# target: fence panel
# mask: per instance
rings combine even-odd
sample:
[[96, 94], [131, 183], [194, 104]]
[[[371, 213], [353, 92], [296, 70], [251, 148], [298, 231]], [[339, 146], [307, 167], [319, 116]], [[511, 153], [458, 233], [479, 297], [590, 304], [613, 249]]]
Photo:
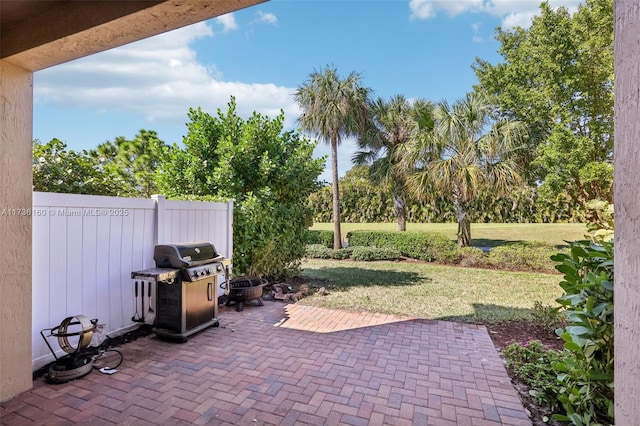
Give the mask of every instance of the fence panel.
[[[53, 360], [39, 330], [59, 325], [64, 318], [80, 314], [97, 319], [106, 326], [106, 333], [121, 332], [136, 324], [131, 320], [135, 311], [133, 286], [130, 277], [132, 271], [154, 267], [153, 248], [159, 242], [163, 243], [202, 240], [212, 241], [220, 253], [227, 257], [232, 256], [232, 203], [210, 203], [167, 201], [161, 196], [145, 199], [33, 192], [33, 248], [32, 252], [33, 284], [33, 322], [32, 337], [34, 370]], [[57, 343], [51, 345], [57, 350]]]
[[158, 235], [159, 243], [197, 241], [208, 241], [213, 243], [218, 252], [227, 258], [231, 258], [233, 249], [232, 238], [232, 214], [233, 202], [222, 203], [218, 202], [196, 202], [165, 200], [165, 208], [160, 213], [165, 212], [164, 231]]

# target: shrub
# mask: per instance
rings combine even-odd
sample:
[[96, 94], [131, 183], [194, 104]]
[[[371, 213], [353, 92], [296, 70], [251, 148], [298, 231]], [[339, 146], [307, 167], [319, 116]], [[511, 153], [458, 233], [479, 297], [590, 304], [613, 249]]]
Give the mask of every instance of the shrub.
[[305, 233], [306, 239], [306, 244], [321, 244], [329, 248], [333, 249], [333, 231], [323, 230], [307, 230], [306, 235]]
[[588, 233], [584, 238], [589, 238], [595, 242], [611, 241], [614, 236], [614, 205], [606, 201], [596, 199], [588, 202], [587, 205], [587, 217], [588, 221], [586, 225]]
[[450, 263], [455, 263], [458, 258], [458, 252], [456, 244], [444, 235], [439, 233], [419, 232], [379, 231], [353, 231], [348, 233], [347, 237], [351, 246], [377, 247], [381, 248], [385, 247], [394, 248], [399, 251], [402, 256], [433, 262]]
[[403, 249], [412, 254], [418, 259], [427, 260], [443, 263], [455, 263], [458, 258], [458, 248], [456, 244], [443, 234], [435, 233], [428, 233], [426, 239], [419, 234], [421, 233], [416, 233], [415, 236], [411, 236], [400, 240], [403, 244], [398, 249], [402, 251]]
[[364, 261], [389, 260], [396, 260], [400, 258], [401, 254], [398, 250], [391, 247], [369, 247], [357, 246], [352, 248], [352, 252], [351, 257], [353, 260]]
[[[285, 205], [272, 200], [262, 200], [249, 193], [242, 201], [234, 204], [233, 230], [234, 234], [234, 273], [263, 277], [276, 281], [289, 278], [299, 273], [299, 267], [305, 252], [305, 245], [301, 243], [304, 237], [305, 227], [301, 224], [292, 225], [288, 216], [296, 214], [301, 215], [305, 214], [293, 204]], [[265, 216], [271, 217], [269, 221], [263, 220]]]
[[390, 231], [352, 231], [347, 234], [347, 238], [350, 246], [373, 247], [373, 246], [382, 247], [394, 246], [396, 236], [394, 235], [400, 232]]
[[534, 305], [532, 313], [534, 320], [540, 327], [552, 332], [559, 328], [566, 326], [566, 315], [559, 307], [555, 307], [548, 305], [544, 305], [539, 301], [534, 301]]
[[331, 254], [331, 258], [339, 260], [347, 259], [351, 257], [352, 256], [353, 248], [349, 247], [348, 247], [337, 250], [331, 249], [332, 253]]
[[613, 242], [604, 242], [598, 245], [585, 240], [571, 243], [570, 252], [554, 255], [553, 260], [561, 263], [555, 268], [564, 274], [563, 280], [560, 285], [566, 293], [557, 300], [566, 311], [569, 325], [558, 333], [565, 342], [564, 347], [571, 355], [562, 361], [552, 364], [558, 373], [558, 379], [562, 386], [558, 398], [567, 415], [554, 415], [555, 420], [570, 421], [576, 425], [599, 423], [613, 424], [614, 410], [614, 361], [613, 287], [614, 283]]
[[506, 245], [493, 248], [489, 253], [487, 260], [488, 266], [500, 269], [504, 269], [524, 271], [549, 272], [555, 272], [555, 263], [550, 260], [552, 255], [557, 254], [557, 248], [545, 244], [540, 242], [526, 242]]
[[327, 259], [332, 258], [332, 253], [333, 249], [328, 248], [321, 244], [307, 244], [305, 252], [306, 257], [311, 258], [316, 258]]
[[340, 260], [347, 259], [351, 256], [353, 248], [345, 248], [337, 250], [332, 249], [327, 247], [322, 244], [310, 244], [306, 246], [306, 250], [305, 255], [309, 258], [334, 259]]
[[551, 364], [562, 360], [562, 353], [551, 350], [546, 350], [540, 341], [532, 341], [525, 345], [517, 343], [513, 343], [503, 349], [502, 353], [505, 358], [507, 367], [517, 378], [530, 387], [529, 394], [538, 400], [538, 402], [547, 405], [554, 410], [558, 405], [557, 397], [560, 385], [558, 384], [556, 376], [557, 374]]
[[460, 266], [469, 267], [481, 267], [487, 265], [487, 254], [484, 253], [482, 249], [475, 247], [464, 247], [458, 249], [458, 262]]

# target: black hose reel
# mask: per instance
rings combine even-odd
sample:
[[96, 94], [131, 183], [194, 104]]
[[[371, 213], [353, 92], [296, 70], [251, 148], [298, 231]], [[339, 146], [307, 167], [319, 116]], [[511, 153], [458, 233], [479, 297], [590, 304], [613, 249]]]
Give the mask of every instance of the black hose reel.
[[[84, 376], [90, 373], [93, 367], [93, 364], [95, 352], [88, 349], [97, 326], [98, 320], [89, 318], [83, 315], [76, 315], [74, 316], [65, 318], [59, 325], [52, 328], [42, 330], [40, 333], [55, 359], [48, 369], [48, 381], [55, 383], [64, 383]], [[56, 338], [59, 346], [67, 354], [59, 358], [47, 339], [48, 337], [52, 337]], [[49, 334], [45, 335], [46, 330]]]

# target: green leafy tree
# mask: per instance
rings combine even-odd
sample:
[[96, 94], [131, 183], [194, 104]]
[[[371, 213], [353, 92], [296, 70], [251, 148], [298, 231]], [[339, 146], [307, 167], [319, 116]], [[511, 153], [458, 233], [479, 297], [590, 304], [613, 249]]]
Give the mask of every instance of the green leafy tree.
[[[221, 139], [228, 136], [232, 127], [237, 128], [239, 119], [234, 113], [223, 116], [219, 110], [217, 116], [213, 116], [203, 111], [199, 108], [190, 108], [188, 114], [187, 135], [183, 137], [183, 148], [175, 144], [167, 150], [162, 163], [162, 173], [158, 173], [156, 177], [157, 183], [164, 193], [170, 196], [177, 196], [183, 194], [189, 194], [203, 196], [217, 193], [217, 183], [214, 179], [215, 171], [219, 163], [218, 145]], [[239, 129], [230, 133], [236, 134], [236, 140]], [[235, 109], [235, 101], [233, 103]]]
[[295, 132], [283, 130], [284, 113], [273, 119], [255, 113], [246, 120], [237, 115], [235, 99], [231, 98], [227, 112], [218, 111], [214, 117], [198, 109], [190, 109], [189, 134], [183, 139], [184, 149], [175, 145], [170, 149], [158, 173], [158, 185], [162, 192], [173, 198], [196, 196], [211, 199], [231, 198], [235, 199], [233, 232], [234, 244], [234, 272], [240, 274], [253, 274], [271, 279], [280, 279], [297, 270], [305, 249], [305, 232], [311, 224], [311, 213], [307, 206], [307, 198], [317, 187], [317, 179], [324, 167], [325, 158], [313, 159], [314, 142]]
[[149, 197], [157, 192], [155, 180], [156, 170], [168, 147], [158, 136], [155, 131], [141, 129], [131, 141], [121, 136], [116, 138], [114, 142], [108, 141], [99, 145], [95, 150], [91, 150], [89, 154], [100, 166], [104, 170], [119, 177], [127, 185], [121, 190], [130, 196]]
[[527, 29], [517, 27], [509, 30], [498, 29], [496, 38], [501, 44], [499, 52], [505, 61], [494, 65], [477, 58], [474, 67], [482, 88], [496, 98], [500, 116], [525, 123], [529, 126], [531, 138], [522, 160], [530, 165], [529, 174], [531, 182], [541, 182], [540, 197], [549, 201], [562, 192], [568, 194], [575, 206], [586, 212], [588, 200], [597, 199], [611, 201], [613, 176], [612, 160], [613, 138], [613, 0], [587, 0], [572, 16], [565, 7], [553, 8], [546, 2], [541, 4], [540, 14], [534, 18], [531, 26]]
[[432, 125], [432, 104], [423, 101], [409, 102], [403, 95], [395, 95], [388, 102], [381, 98], [367, 103], [370, 116], [360, 134], [358, 142], [360, 150], [355, 153], [353, 160], [357, 165], [371, 164], [370, 177], [373, 183], [377, 185], [390, 185], [392, 192], [392, 196], [396, 214], [398, 231], [406, 231], [407, 201], [407, 187], [406, 183], [407, 171], [402, 162], [408, 143], [417, 137], [420, 131], [420, 124], [426, 121]]
[[471, 237], [470, 228], [473, 204], [482, 190], [490, 187], [495, 194], [506, 194], [519, 185], [521, 178], [513, 156], [526, 137], [525, 126], [518, 122], [505, 119], [494, 122], [491, 118], [493, 107], [486, 94], [475, 92], [468, 95], [451, 106], [446, 102], [439, 103], [434, 111], [435, 122], [434, 129], [421, 138], [413, 145], [407, 158], [410, 165], [417, 168], [409, 178], [408, 183], [416, 195], [427, 196], [437, 194], [451, 202], [455, 208], [458, 225], [457, 241], [460, 247], [470, 246]]
[[339, 76], [335, 67], [327, 67], [323, 70], [312, 72], [309, 77], [296, 91], [295, 98], [303, 111], [299, 118], [299, 122], [304, 130], [311, 132], [315, 136], [331, 146], [334, 237], [334, 249], [341, 248], [340, 210], [337, 147], [345, 137], [356, 135], [366, 116], [366, 106], [370, 90], [362, 86], [360, 74], [353, 72], [343, 79]]
[[102, 169], [87, 152], [81, 151], [67, 150], [66, 144], [55, 137], [50, 142], [43, 144], [35, 139], [33, 143], [33, 191], [64, 193], [101, 195], [109, 195], [113, 196], [122, 195], [122, 189], [125, 185], [119, 176]]

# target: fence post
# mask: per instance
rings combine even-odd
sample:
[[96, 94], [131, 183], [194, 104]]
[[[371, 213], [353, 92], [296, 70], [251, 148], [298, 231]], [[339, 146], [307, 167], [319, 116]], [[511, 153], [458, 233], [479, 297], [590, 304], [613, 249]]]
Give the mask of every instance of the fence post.
[[166, 231], [166, 198], [164, 195], [154, 194], [151, 198], [155, 200], [156, 213], [155, 216], [155, 236], [154, 245], [166, 243], [165, 235]]
[[227, 244], [228, 250], [227, 257], [232, 260], [233, 256], [233, 208], [234, 200], [230, 199], [227, 203]]

